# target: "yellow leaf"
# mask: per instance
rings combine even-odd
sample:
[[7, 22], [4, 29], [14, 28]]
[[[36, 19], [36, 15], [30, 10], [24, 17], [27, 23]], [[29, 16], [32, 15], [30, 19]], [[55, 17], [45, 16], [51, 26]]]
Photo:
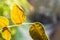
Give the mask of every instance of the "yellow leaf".
[[24, 21], [25, 23], [26, 17], [24, 12], [21, 8], [20, 9], [18, 5], [14, 4], [11, 11], [11, 20], [12, 20], [14, 24], [19, 25], [23, 23]]
[[30, 34], [33, 39], [34, 40], [48, 40], [48, 38], [46, 34], [42, 24], [37, 22], [36, 22], [33, 24], [32, 25], [29, 31]]
[[9, 24], [9, 20], [7, 18], [0, 16], [0, 28], [3, 28], [8, 26]]
[[7, 40], [10, 40], [11, 38], [11, 34], [9, 28], [5, 27], [4, 27], [2, 31], [2, 37]]

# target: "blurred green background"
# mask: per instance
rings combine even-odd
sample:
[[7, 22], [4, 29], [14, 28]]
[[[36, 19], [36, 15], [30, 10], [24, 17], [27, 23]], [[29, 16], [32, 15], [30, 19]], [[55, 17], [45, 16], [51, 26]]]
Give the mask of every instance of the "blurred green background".
[[[28, 23], [33, 22], [31, 23], [36, 22], [41, 22], [43, 24], [47, 34], [48, 35], [50, 40], [60, 40], [60, 0], [0, 0], [0, 16], [3, 16], [9, 19], [10, 23], [10, 25], [14, 25], [13, 24], [10, 18], [11, 5], [14, 3], [20, 4], [18, 5], [21, 6], [25, 13], [27, 18], [25, 23]], [[12, 38], [11, 40], [32, 40], [32, 39], [29, 34], [29, 29], [31, 25], [30, 24], [26, 25], [28, 24], [24, 24], [18, 27], [11, 27], [10, 30], [11, 28]], [[0, 40], [3, 40], [2, 36], [1, 38], [1, 33], [0, 35]]]
[[[19, 4], [19, 6], [21, 6], [26, 14], [29, 13], [29, 7], [27, 6], [31, 6], [28, 2], [27, 0], [0, 0], [0, 16], [3, 16], [9, 19], [10, 23], [10, 25], [13, 25], [12, 21], [11, 21], [10, 17], [11, 5], [15, 3]], [[12, 36], [11, 40], [32, 40], [32, 39], [29, 34], [29, 29], [30, 25], [28, 24], [29, 25], [24, 24], [18, 27], [14, 27], [12, 26], [11, 29], [10, 27]], [[4, 40], [1, 35], [0, 33], [0, 40]], [[27, 17], [26, 22], [29, 22]]]

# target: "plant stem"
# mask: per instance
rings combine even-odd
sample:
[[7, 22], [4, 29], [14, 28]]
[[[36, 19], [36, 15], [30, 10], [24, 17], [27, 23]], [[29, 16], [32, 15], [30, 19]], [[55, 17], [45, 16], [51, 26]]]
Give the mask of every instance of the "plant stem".
[[[14, 27], [19, 26], [21, 25], [11, 25], [9, 26], [7, 27]], [[29, 24], [27, 25], [33, 24], [35, 23], [23, 23], [24, 25]]]

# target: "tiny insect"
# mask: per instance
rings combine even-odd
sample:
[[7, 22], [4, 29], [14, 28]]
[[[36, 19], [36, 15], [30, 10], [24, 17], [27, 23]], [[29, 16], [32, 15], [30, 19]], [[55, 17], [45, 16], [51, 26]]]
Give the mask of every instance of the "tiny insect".
[[33, 40], [48, 40], [48, 38], [45, 32], [44, 28], [42, 24], [38, 22], [36, 22], [33, 24], [32, 25], [30, 28], [29, 32]]
[[24, 21], [25, 23], [26, 17], [24, 11], [16, 4], [14, 4], [11, 10], [11, 19], [14, 24], [19, 25], [23, 23]]

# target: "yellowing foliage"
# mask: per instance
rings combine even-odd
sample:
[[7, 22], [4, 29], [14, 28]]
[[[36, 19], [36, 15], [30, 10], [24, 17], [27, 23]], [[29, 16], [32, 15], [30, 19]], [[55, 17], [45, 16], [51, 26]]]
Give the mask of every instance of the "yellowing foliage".
[[30, 34], [33, 39], [34, 40], [48, 40], [47, 36], [43, 27], [43, 25], [37, 22], [36, 22], [33, 24], [32, 25], [29, 31]]
[[7, 40], [10, 40], [11, 39], [11, 35], [10, 30], [6, 27], [4, 27], [2, 31], [2, 37]]
[[7, 27], [9, 24], [9, 22], [7, 18], [0, 16], [0, 28]]
[[[7, 18], [0, 16], [0, 28], [2, 28], [2, 37], [7, 40], [10, 40], [11, 39], [11, 35], [10, 31], [7, 26], [9, 26], [9, 20]], [[1, 32], [1, 31], [0, 30], [0, 32]]]
[[14, 24], [19, 25], [23, 23], [24, 21], [25, 23], [26, 17], [23, 10], [21, 8], [20, 9], [18, 5], [14, 4], [11, 11], [11, 19]]

